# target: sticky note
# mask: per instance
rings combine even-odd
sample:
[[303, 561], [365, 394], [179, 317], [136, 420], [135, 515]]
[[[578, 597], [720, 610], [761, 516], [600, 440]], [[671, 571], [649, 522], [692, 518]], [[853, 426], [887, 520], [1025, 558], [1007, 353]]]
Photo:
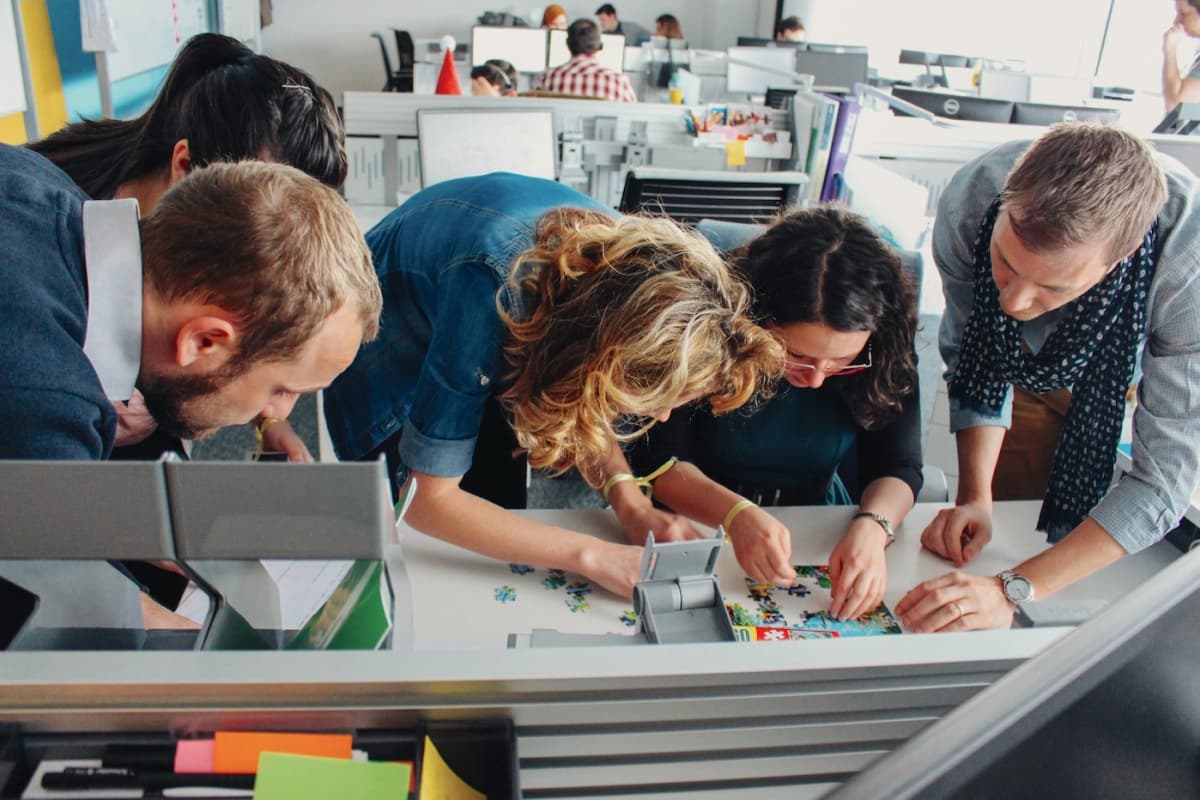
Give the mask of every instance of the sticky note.
[[744, 166], [746, 163], [745, 144], [745, 140], [728, 140], [724, 143], [726, 151], [726, 166], [730, 167], [737, 166]]
[[174, 772], [179, 773], [190, 773], [209, 774], [214, 772], [214, 739], [202, 739], [188, 740], [184, 739], [177, 742], [174, 764]]
[[423, 800], [486, 800], [486, 796], [466, 784], [445, 762], [431, 739], [427, 736], [424, 741], [424, 750], [421, 767], [419, 797]]
[[217, 731], [214, 738], [213, 773], [254, 773], [258, 766], [260, 754], [267, 752], [314, 756], [350, 760], [353, 738], [348, 734], [325, 734]]
[[264, 752], [259, 760], [254, 792], [254, 800], [327, 800], [332, 797], [341, 800], [407, 800], [412, 766], [403, 762], [381, 762], [359, 761], [268, 752]]

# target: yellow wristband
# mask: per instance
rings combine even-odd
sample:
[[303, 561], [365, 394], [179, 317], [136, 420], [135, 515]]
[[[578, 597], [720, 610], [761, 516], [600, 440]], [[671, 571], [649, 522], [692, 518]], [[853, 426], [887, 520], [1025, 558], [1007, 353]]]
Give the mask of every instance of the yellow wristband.
[[744, 498], [736, 502], [727, 513], [722, 523], [723, 529], [727, 534], [733, 521], [739, 513], [747, 508], [755, 506], [753, 502]]
[[608, 478], [600, 489], [604, 500], [608, 502], [611, 489], [618, 483], [629, 481], [634, 481], [647, 497], [652, 499], [653, 481], [660, 477], [675, 465], [678, 461], [677, 457], [672, 457], [655, 470], [643, 477], [638, 477], [626, 472], [616, 473]]
[[619, 483], [630, 481], [637, 482], [637, 478], [632, 474], [624, 472], [620, 472], [612, 475], [606, 480], [601, 489], [602, 496], [606, 502], [609, 502], [609, 495], [612, 488]]
[[256, 461], [260, 459], [264, 452], [265, 447], [264, 442], [264, 438], [266, 430], [273, 425], [285, 421], [281, 418], [265, 417], [254, 424], [254, 428], [256, 441], [256, 450], [253, 457]]

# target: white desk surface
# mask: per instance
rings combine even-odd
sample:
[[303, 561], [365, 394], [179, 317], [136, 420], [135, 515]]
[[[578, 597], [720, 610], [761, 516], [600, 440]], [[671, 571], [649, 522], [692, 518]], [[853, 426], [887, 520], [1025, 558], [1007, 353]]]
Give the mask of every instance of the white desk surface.
[[[402, 546], [412, 593], [415, 647], [422, 649], [449, 647], [504, 647], [509, 633], [527, 634], [533, 629], [552, 629], [567, 633], [633, 633], [619, 618], [632, 607], [631, 602], [596, 588], [586, 598], [590, 607], [584, 612], [571, 612], [563, 589], [546, 589], [541, 582], [549, 573], [541, 568], [524, 575], [514, 573], [508, 564], [495, 561], [401, 526]], [[997, 503], [993, 541], [964, 571], [991, 575], [1014, 565], [1046, 547], [1044, 535], [1034, 530], [1039, 502]], [[884, 601], [891, 609], [914, 584], [950, 571], [951, 565], [919, 547], [919, 534], [943, 504], [918, 504], [897, 531], [897, 540], [887, 553], [889, 580]], [[1112, 600], [1119, 592], [1140, 583], [1179, 555], [1168, 543], [1163, 543], [1127, 558], [1059, 593], [1047, 602], [1070, 605]], [[824, 564], [855, 507], [791, 507], [770, 510], [793, 531], [793, 564]], [[620, 526], [610, 510], [524, 510], [523, 516], [613, 540], [621, 540]], [[727, 600], [745, 595], [745, 577], [730, 547], [723, 547], [716, 571]], [[515, 602], [498, 602], [494, 592], [504, 585], [515, 588]]]

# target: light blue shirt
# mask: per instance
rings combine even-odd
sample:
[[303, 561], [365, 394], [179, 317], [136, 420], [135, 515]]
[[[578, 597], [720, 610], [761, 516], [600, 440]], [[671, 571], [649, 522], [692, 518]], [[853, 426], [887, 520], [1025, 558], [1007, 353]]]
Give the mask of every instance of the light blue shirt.
[[[1200, 223], [1200, 180], [1178, 161], [1160, 154], [1159, 161], [1166, 173], [1169, 197], [1159, 216], [1160, 253], [1149, 293], [1147, 335], [1140, 353], [1141, 378], [1133, 421], [1132, 467], [1092, 510], [1090, 516], [1129, 552], [1136, 552], [1158, 541], [1176, 526], [1188, 507], [1200, 473]], [[986, 153], [959, 170], [941, 195], [933, 236], [933, 257], [942, 279], [946, 305], [940, 328], [939, 344], [949, 383], [957, 365], [962, 335], [973, 304], [973, 242], [987, 209], [998, 195], [1017, 158], [1031, 143], [1011, 142]], [[955, 400], [950, 400], [950, 427], [953, 432], [976, 426], [1011, 426], [1011, 387], [999, 413], [995, 417], [968, 410]], [[1037, 353], [1066, 310], [1060, 308], [1023, 324], [1025, 343]]]

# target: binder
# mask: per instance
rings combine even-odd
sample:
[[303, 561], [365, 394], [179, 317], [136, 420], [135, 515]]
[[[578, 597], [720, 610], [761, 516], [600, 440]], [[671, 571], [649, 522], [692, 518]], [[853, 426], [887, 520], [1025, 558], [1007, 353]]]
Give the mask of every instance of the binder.
[[845, 173], [848, 159], [852, 149], [854, 136], [861, 108], [860, 102], [851, 97], [842, 97], [837, 100], [839, 108], [832, 141], [830, 158], [820, 198], [822, 202], [846, 200]]
[[795, 97], [807, 99], [813, 106], [812, 137], [807, 171], [810, 177], [809, 192], [809, 201], [814, 204], [820, 202], [830, 159], [839, 107], [838, 101], [830, 96], [801, 90]]

